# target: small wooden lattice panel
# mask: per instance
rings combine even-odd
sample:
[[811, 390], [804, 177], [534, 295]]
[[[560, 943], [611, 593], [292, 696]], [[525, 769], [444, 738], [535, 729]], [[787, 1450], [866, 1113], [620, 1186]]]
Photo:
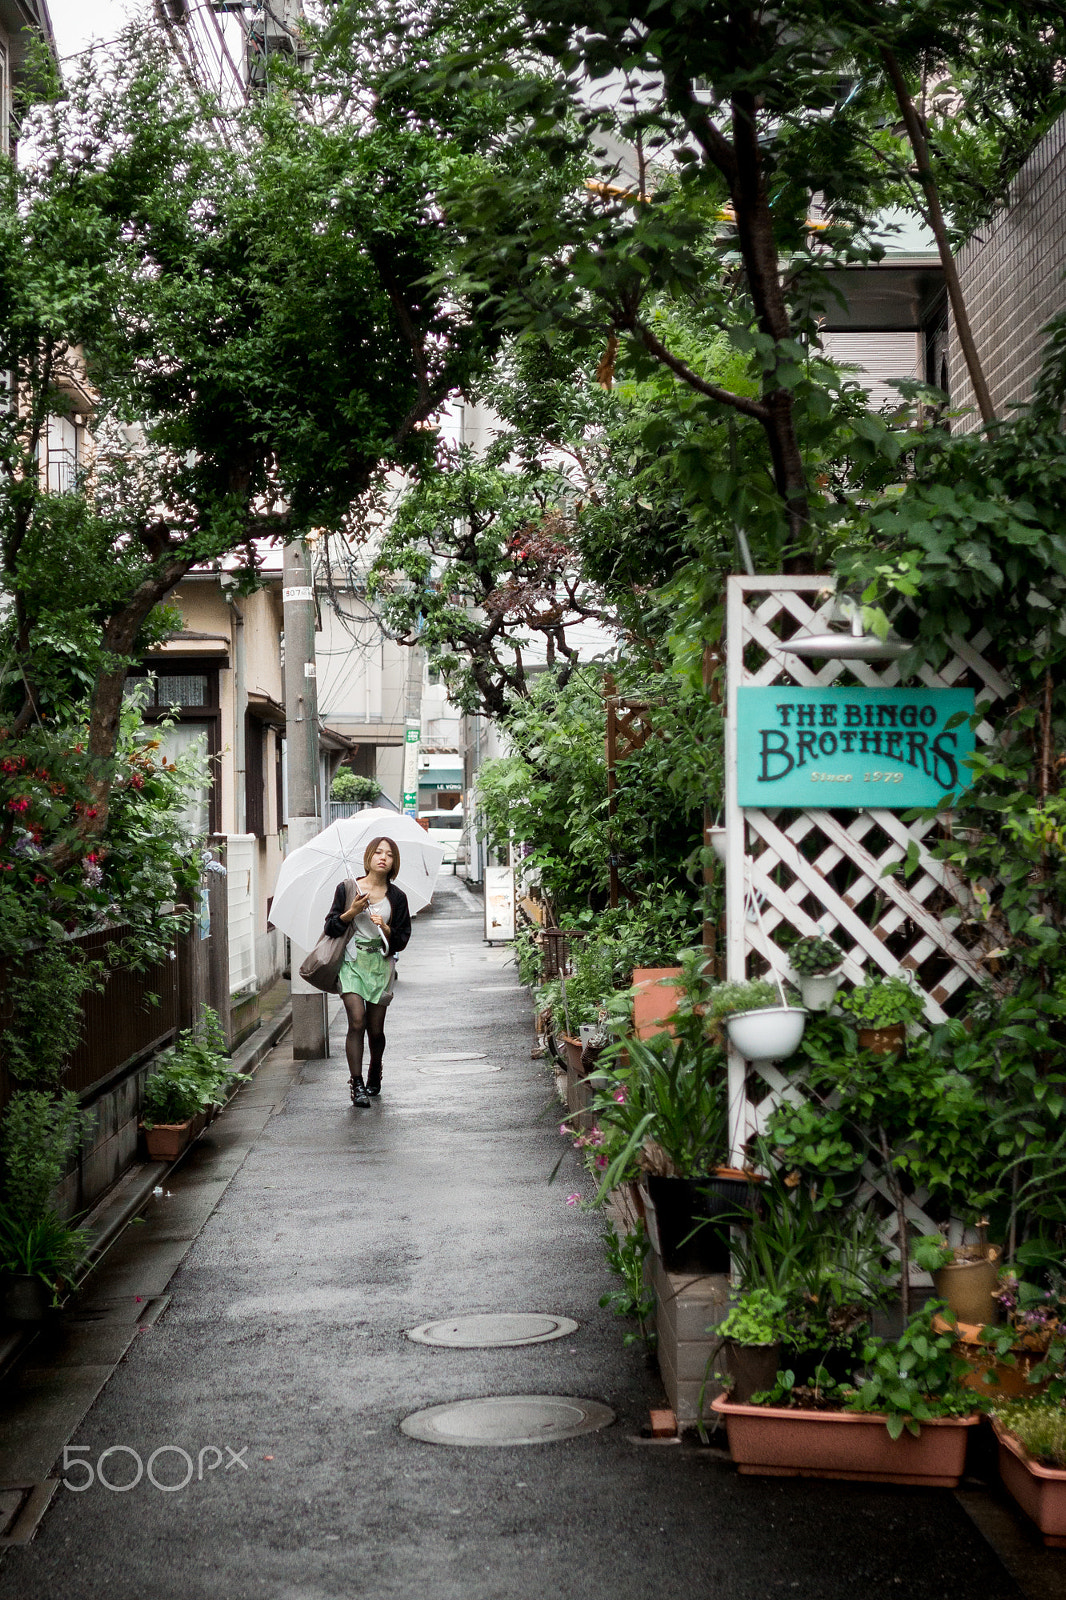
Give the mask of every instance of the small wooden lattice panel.
[[[734, 981], [774, 971], [788, 978], [788, 958], [777, 937], [787, 928], [794, 935], [826, 934], [843, 945], [845, 977], [858, 984], [866, 974], [908, 973], [923, 995], [927, 1020], [938, 1023], [960, 1008], [966, 987], [983, 979], [981, 926], [965, 886], [929, 851], [951, 823], [942, 817], [904, 822], [898, 812], [881, 809], [741, 809], [737, 800], [737, 689], [744, 687], [899, 686], [898, 663], [807, 659], [787, 651], [792, 637], [829, 631], [834, 620], [834, 583], [830, 577], [730, 577], [727, 587], [726, 869], [727, 976]], [[757, 1075], [733, 1052], [730, 1063], [731, 1136], [736, 1160], [747, 1137], [762, 1129], [778, 1097], [798, 1098], [802, 1091], [775, 1068], [763, 1063]], [[923, 668], [919, 677], [927, 688], [974, 688], [978, 709], [995, 707], [1008, 693], [1008, 686], [984, 653], [991, 637], [984, 631], [971, 640], [950, 639], [952, 654], [940, 669]], [[919, 867], [907, 877], [898, 870], [914, 845]], [[986, 721], [976, 731], [979, 745], [993, 736]], [[916, 1205], [913, 1220], [928, 1230], [933, 1226]], [[880, 1189], [875, 1172], [867, 1177]]]

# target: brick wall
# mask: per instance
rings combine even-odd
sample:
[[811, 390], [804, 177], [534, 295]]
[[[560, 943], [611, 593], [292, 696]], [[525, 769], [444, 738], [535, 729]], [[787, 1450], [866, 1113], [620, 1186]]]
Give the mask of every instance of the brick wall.
[[[1063, 116], [1043, 139], [1012, 183], [1009, 203], [959, 252], [958, 265], [975, 337], [997, 414], [1007, 414], [1010, 403], [1030, 400], [1033, 382], [1039, 369], [1043, 328], [1054, 315], [1066, 309], [1066, 120]], [[950, 343], [950, 390], [953, 406], [974, 406], [973, 393], [954, 331]], [[975, 410], [954, 424], [959, 431], [971, 430], [980, 424]]]

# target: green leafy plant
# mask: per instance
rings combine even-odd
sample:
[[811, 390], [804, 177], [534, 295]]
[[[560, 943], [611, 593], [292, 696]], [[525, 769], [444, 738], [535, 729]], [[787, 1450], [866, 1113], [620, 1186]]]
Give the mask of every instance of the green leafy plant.
[[1066, 1469], [1066, 1401], [1044, 1394], [997, 1403], [991, 1412], [998, 1422], [1020, 1443], [1031, 1458], [1042, 1466], [1060, 1470]]
[[898, 1340], [869, 1339], [863, 1354], [866, 1375], [848, 1409], [885, 1415], [890, 1437], [899, 1438], [905, 1428], [917, 1436], [922, 1422], [938, 1417], [964, 1416], [980, 1408], [979, 1396], [960, 1382], [967, 1365], [953, 1353], [954, 1332], [937, 1332], [933, 1326], [933, 1318], [945, 1309], [943, 1302], [931, 1301], [911, 1316]]
[[88, 1247], [88, 1232], [66, 1222], [52, 1209], [30, 1218], [19, 1214], [6, 1205], [0, 1205], [0, 1271], [37, 1277], [55, 1291], [72, 1278], [83, 1261]]
[[66, 1172], [68, 1159], [92, 1122], [92, 1114], [80, 1110], [76, 1094], [68, 1090], [58, 1095], [35, 1090], [20, 1090], [14, 1094], [6, 1107], [0, 1129], [0, 1157], [3, 1169], [3, 1200], [10, 1214], [28, 1223], [50, 1212], [55, 1189]]
[[330, 793], [331, 798], [339, 802], [374, 802], [381, 794], [381, 785], [377, 779], [372, 777], [356, 774], [347, 768], [342, 768], [335, 776], [331, 784]]
[[738, 1344], [751, 1347], [768, 1346], [781, 1341], [786, 1331], [785, 1313], [788, 1305], [788, 1296], [766, 1288], [756, 1288], [740, 1293], [726, 1315], [712, 1330], [719, 1338], [731, 1340]]
[[924, 1014], [924, 1002], [919, 990], [902, 977], [874, 978], [838, 997], [841, 1008], [850, 1014], [859, 1026], [869, 1029], [881, 1029], [920, 1020]]
[[611, 1224], [605, 1226], [602, 1235], [607, 1265], [622, 1281], [623, 1287], [604, 1294], [599, 1301], [600, 1306], [611, 1309], [617, 1315], [636, 1319], [638, 1326], [636, 1332], [627, 1331], [622, 1338], [625, 1346], [640, 1342], [648, 1354], [654, 1350], [657, 1338], [654, 1326], [655, 1296], [644, 1282], [644, 1260], [651, 1246], [643, 1220], [638, 1220], [636, 1227], [621, 1236]]
[[720, 1021], [731, 1015], [747, 1011], [779, 1006], [781, 1002], [779, 991], [773, 983], [765, 979], [746, 981], [733, 981], [716, 984], [708, 992], [705, 1004], [707, 1017], [713, 1021]]
[[226, 1042], [217, 1013], [203, 1005], [198, 1028], [183, 1031], [173, 1045], [159, 1055], [155, 1069], [145, 1082], [143, 1126], [149, 1129], [158, 1124], [177, 1124], [185, 1122], [212, 1106], [222, 1104], [228, 1087], [246, 1076], [235, 1073], [225, 1054]]
[[725, 1162], [728, 1156], [728, 1120], [724, 1053], [703, 1037], [698, 1025], [673, 1039], [664, 1033], [646, 1041], [630, 1038], [625, 1043], [627, 1066], [600, 1067], [592, 1078], [596, 1093], [590, 1109], [601, 1127], [620, 1129], [625, 1138], [603, 1171], [596, 1199], [599, 1203], [632, 1169], [646, 1142], [654, 1142], [676, 1176], [699, 1177]]
[[843, 952], [835, 942], [826, 938], [813, 936], [800, 939], [789, 948], [788, 954], [790, 962], [795, 971], [803, 976], [828, 974], [839, 967], [843, 959]]
[[955, 1258], [955, 1250], [940, 1234], [923, 1236], [911, 1243], [910, 1252], [912, 1261], [920, 1270], [932, 1273], [952, 1263]]

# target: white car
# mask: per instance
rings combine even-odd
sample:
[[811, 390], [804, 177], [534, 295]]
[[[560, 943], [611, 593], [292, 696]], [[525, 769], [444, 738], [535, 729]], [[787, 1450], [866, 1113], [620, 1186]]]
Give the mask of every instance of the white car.
[[461, 807], [450, 810], [438, 810], [419, 814], [417, 820], [427, 831], [430, 840], [444, 848], [445, 852], [442, 864], [455, 866], [468, 860], [468, 850], [465, 832], [465, 816]]

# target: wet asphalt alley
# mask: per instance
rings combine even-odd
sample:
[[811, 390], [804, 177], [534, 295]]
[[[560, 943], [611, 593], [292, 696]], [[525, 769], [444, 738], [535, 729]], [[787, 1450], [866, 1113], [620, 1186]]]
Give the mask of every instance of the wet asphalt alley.
[[[130, 1228], [90, 1284], [80, 1315], [104, 1323], [169, 1294], [164, 1312], [139, 1335], [70, 1439], [117, 1486], [59, 1491], [33, 1543], [0, 1560], [0, 1597], [62, 1595], [64, 1600], [245, 1600], [423, 1600], [694, 1600], [762, 1600], [798, 1594], [806, 1600], [937, 1600], [964, 1589], [988, 1600], [1017, 1600], [1022, 1595], [950, 1493], [738, 1478], [721, 1451], [640, 1441], [639, 1431], [662, 1391], [638, 1350], [622, 1348], [622, 1325], [597, 1302], [611, 1282], [602, 1261], [600, 1217], [566, 1206], [567, 1193], [588, 1184], [571, 1154], [552, 1185], [561, 1111], [544, 1064], [531, 1059], [530, 1003], [506, 951], [483, 945], [480, 912], [464, 888], [445, 878], [433, 909], [417, 918], [388, 1020], [383, 1095], [367, 1112], [349, 1106], [340, 1021], [334, 1018], [330, 1060], [293, 1064], [287, 1038], [206, 1137], [140, 1226]], [[568, 1394], [607, 1403], [618, 1415], [613, 1427], [565, 1442], [527, 1447], [452, 1448], [407, 1438], [398, 1425], [410, 1412], [460, 1398], [511, 1394]], [[410, 1342], [403, 1331], [437, 1318], [480, 1312], [539, 1311], [575, 1318], [578, 1331], [556, 1342], [503, 1351], [440, 1349]], [[155, 1464], [161, 1482], [181, 1480], [184, 1452], [204, 1473], [172, 1493], [142, 1481], [122, 1489], [154, 1451], [173, 1446]], [[186, 1221], [210, 1210], [192, 1238]]]

